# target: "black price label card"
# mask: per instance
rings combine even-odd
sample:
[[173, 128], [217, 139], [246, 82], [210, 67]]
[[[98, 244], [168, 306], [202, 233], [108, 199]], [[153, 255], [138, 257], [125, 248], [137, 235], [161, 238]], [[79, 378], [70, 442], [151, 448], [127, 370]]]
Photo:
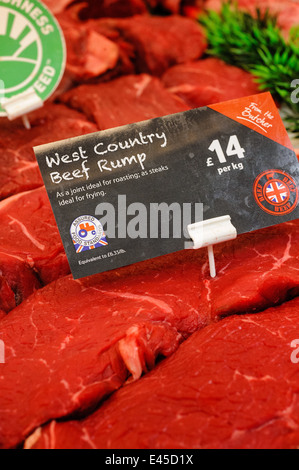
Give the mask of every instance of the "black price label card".
[[267, 93], [256, 95], [210, 106], [37, 147], [35, 151], [52, 207], [74, 278], [79, 278], [184, 249], [188, 241], [187, 225], [192, 223], [228, 215], [238, 234], [255, 230], [299, 218], [298, 200], [299, 168], [296, 156], [271, 95]]

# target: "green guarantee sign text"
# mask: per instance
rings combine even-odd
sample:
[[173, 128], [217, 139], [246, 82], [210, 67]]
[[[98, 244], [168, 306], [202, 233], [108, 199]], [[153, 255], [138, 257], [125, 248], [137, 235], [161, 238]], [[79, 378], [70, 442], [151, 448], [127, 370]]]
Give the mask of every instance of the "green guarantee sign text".
[[66, 51], [64, 37], [56, 19], [42, 3], [36, 0], [0, 0], [0, 116], [5, 116], [6, 114], [1, 104], [1, 100], [11, 98], [24, 92], [29, 88], [33, 88], [38, 96], [44, 101], [54, 92], [60, 81], [65, 70]]

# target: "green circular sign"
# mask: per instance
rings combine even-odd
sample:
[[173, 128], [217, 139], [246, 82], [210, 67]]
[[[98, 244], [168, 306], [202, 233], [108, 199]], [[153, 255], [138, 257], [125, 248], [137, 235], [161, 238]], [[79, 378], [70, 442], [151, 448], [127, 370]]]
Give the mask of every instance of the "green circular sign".
[[57, 21], [45, 6], [37, 0], [24, 1], [6, 0], [4, 6], [0, 1], [0, 115], [5, 117], [6, 113], [2, 106], [2, 100], [8, 99], [23, 93], [30, 88], [34, 89], [37, 95], [44, 101], [54, 92], [62, 77], [65, 68], [66, 52], [64, 37]]

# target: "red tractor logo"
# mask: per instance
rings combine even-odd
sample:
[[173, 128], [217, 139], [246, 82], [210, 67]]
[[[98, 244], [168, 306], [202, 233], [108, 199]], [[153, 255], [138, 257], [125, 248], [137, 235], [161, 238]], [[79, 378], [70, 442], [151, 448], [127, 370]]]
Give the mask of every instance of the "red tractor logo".
[[81, 238], [86, 238], [90, 232], [94, 237], [96, 234], [96, 230], [95, 226], [88, 223], [84, 223], [86, 224], [80, 224], [80, 228], [79, 235]]

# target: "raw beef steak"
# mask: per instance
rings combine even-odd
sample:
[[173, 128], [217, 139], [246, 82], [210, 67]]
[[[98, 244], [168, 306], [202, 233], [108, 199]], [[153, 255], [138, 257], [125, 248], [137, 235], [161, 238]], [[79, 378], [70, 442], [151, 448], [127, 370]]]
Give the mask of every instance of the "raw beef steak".
[[133, 45], [123, 37], [121, 30], [117, 26], [121, 20], [113, 18], [104, 18], [97, 20], [90, 20], [84, 24], [88, 31], [93, 31], [105, 37], [116, 45], [118, 49], [119, 59], [117, 65], [109, 72], [96, 81], [107, 81], [122, 75], [133, 74], [136, 72], [136, 67], [134, 62], [135, 56], [135, 50]]
[[224, 101], [243, 97], [259, 93], [259, 89], [252, 76], [252, 75], [236, 67], [229, 65], [218, 59], [214, 58], [208, 58], [203, 60], [177, 65], [169, 69], [163, 76], [163, 82], [168, 90], [176, 95], [185, 101], [187, 105], [193, 108], [200, 107]]
[[115, 27], [120, 31], [124, 39], [134, 46], [136, 71], [139, 73], [149, 73], [153, 75], [160, 76], [171, 66], [200, 58], [203, 54], [206, 48], [206, 42], [202, 31], [199, 24], [190, 19], [175, 15], [165, 17], [142, 15], [120, 20], [115, 23]]
[[35, 146], [63, 139], [93, 132], [97, 130], [95, 125], [87, 121], [85, 116], [60, 104], [54, 104], [48, 103], [43, 108], [30, 114], [29, 119], [32, 126], [30, 130], [25, 129], [20, 119], [11, 123], [5, 119], [1, 120], [0, 148], [2, 163], [0, 173], [0, 199], [4, 198], [17, 193], [39, 187], [43, 185], [37, 162], [32, 148]]
[[161, 13], [161, 11], [164, 12], [170, 12], [176, 14], [180, 13], [180, 9], [182, 2], [182, 0], [145, 0], [149, 7], [149, 8], [155, 12], [157, 11]]
[[[74, 282], [70, 277], [61, 279], [38, 291], [1, 321], [1, 333], [9, 353], [4, 371], [5, 379], [0, 384], [6, 390], [0, 392], [0, 441], [2, 447], [11, 447], [18, 444], [30, 431], [49, 420], [88, 411], [125, 382], [129, 373], [136, 379], [141, 376], [142, 371], [152, 367], [156, 356], [159, 352], [166, 356], [175, 350], [181, 340], [225, 315], [238, 311], [239, 306], [253, 310], [254, 302], [259, 301], [256, 308], [262, 309], [295, 295], [299, 285], [298, 266], [299, 241], [295, 234], [298, 225], [289, 223], [283, 225], [281, 231], [270, 228], [247, 236], [239, 237], [235, 242], [219, 245], [216, 251], [218, 275], [213, 281], [206, 277], [206, 250], [187, 250]], [[240, 283], [235, 284], [228, 311], [226, 291], [232, 290], [229, 273], [231, 269], [233, 283], [238, 268]], [[278, 239], [283, 246], [286, 242], [285, 256], [281, 255], [282, 249], [278, 247], [276, 256], [268, 255], [269, 246], [277, 247]], [[279, 296], [268, 297], [269, 292], [279, 290]], [[164, 340], [156, 342], [155, 338], [161, 334]], [[15, 394], [4, 393], [14, 387]], [[22, 390], [22, 403], [17, 399]], [[21, 377], [16, 384], [15, 378], [16, 374]]]
[[95, 85], [83, 85], [69, 91], [61, 97], [62, 101], [85, 113], [87, 117], [95, 122], [101, 130], [141, 121], [165, 115], [183, 111], [189, 109], [184, 102], [167, 91], [158, 79], [145, 74], [139, 75], [130, 75], [122, 77], [106, 83], [102, 83]]
[[109, 17], [117, 17], [115, 18], [127, 17], [139, 14], [142, 14], [147, 12], [146, 4], [144, 0], [88, 0], [80, 3], [74, 7], [77, 11], [79, 16], [82, 20], [86, 20], [90, 18]]
[[158, 0], [158, 5], [160, 5], [167, 10], [173, 13], [179, 13], [182, 0]]
[[72, 18], [71, 14], [63, 13], [58, 16], [59, 23], [63, 30], [67, 48], [67, 59], [65, 75], [70, 81], [77, 82], [100, 76], [114, 68], [117, 65], [119, 57], [119, 48], [117, 44], [93, 29], [88, 27], [88, 25]]
[[0, 319], [4, 317], [7, 313], [13, 309], [36, 290], [41, 287], [41, 283], [36, 274], [31, 268], [26, 261], [25, 261], [20, 257], [4, 252], [0, 252]]
[[51, 448], [145, 449], [238, 449], [275, 449], [299, 448], [299, 403], [298, 386], [299, 380], [298, 353], [292, 347], [293, 341], [299, 337], [299, 298], [256, 315], [233, 316], [193, 334], [173, 356], [165, 360], [153, 371], [138, 382], [123, 388], [106, 401], [98, 411], [82, 421], [74, 421], [62, 423], [52, 422], [43, 429], [38, 429], [27, 441], [26, 448]]
[[74, 0], [43, 0], [43, 1], [47, 7], [51, 10], [51, 12], [55, 14], [59, 13], [69, 6], [70, 4], [74, 2]]
[[219, 245], [215, 251], [218, 276], [214, 279], [209, 278], [207, 265], [206, 268], [204, 285], [207, 294], [200, 294], [209, 298], [209, 311], [205, 313], [208, 318], [216, 319], [223, 316], [238, 313], [261, 311], [269, 306], [279, 304], [299, 294], [299, 220], [294, 221], [240, 236], [236, 240], [226, 244]]
[[87, 412], [124, 383], [130, 374], [135, 380], [146, 370], [153, 368], [157, 355], [167, 356], [174, 352], [183, 338], [199, 328], [202, 320], [198, 309], [198, 285], [200, 281], [199, 258], [191, 264], [172, 263], [168, 268], [166, 263], [159, 269], [145, 262], [142, 273], [137, 266], [110, 274], [75, 281], [70, 277], [63, 278], [36, 292], [1, 321], [0, 339], [4, 341], [6, 352], [6, 365], [0, 365], [0, 448], [12, 447], [20, 444], [25, 437], [37, 427], [52, 419]]
[[[59, 15], [59, 20], [65, 33], [67, 42], [69, 46], [69, 54], [67, 64], [67, 73], [72, 72], [73, 76], [79, 80], [99, 76], [105, 71], [109, 71], [108, 78], [123, 74], [134, 73], [147, 73], [160, 76], [169, 67], [178, 63], [197, 59], [201, 57], [206, 48], [206, 42], [200, 26], [193, 20], [176, 15], [169, 17], [165, 17], [145, 15], [138, 15], [128, 18], [101, 18], [97, 20], [93, 19], [83, 23], [79, 21], [76, 13], [71, 10]], [[100, 80], [107, 80], [107, 75]], [[117, 54], [119, 58], [116, 68]], [[97, 41], [99, 46], [93, 46]], [[82, 58], [82, 51], [86, 52]], [[98, 69], [102, 73], [96, 73]]]
[[35, 190], [18, 194], [0, 202], [0, 274], [0, 310], [8, 312], [19, 304], [36, 289], [70, 272], [68, 264], [45, 188], [41, 187]]

